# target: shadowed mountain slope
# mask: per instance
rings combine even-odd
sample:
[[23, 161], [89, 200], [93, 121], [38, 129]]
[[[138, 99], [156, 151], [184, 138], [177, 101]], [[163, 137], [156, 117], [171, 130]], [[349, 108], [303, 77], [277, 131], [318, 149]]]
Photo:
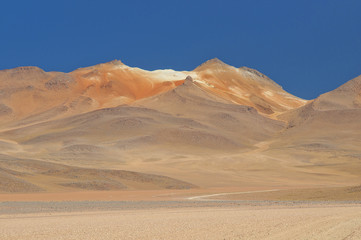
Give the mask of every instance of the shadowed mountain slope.
[[[303, 155], [304, 162], [301, 165], [309, 169], [321, 168], [330, 170], [328, 173], [336, 171], [343, 171], [348, 174], [358, 174], [361, 168], [359, 163], [361, 159], [361, 105], [359, 104], [361, 92], [361, 76], [351, 80], [333, 91], [323, 94], [308, 104], [300, 108], [281, 115], [280, 118], [288, 121], [288, 125], [285, 131], [279, 135], [271, 147], [284, 154], [289, 156], [296, 155]], [[312, 165], [317, 162], [316, 166]]]
[[289, 122], [290, 127], [317, 122], [332, 123], [341, 127], [348, 128], [352, 122], [359, 123], [358, 113], [361, 108], [361, 76], [351, 80], [334, 90], [321, 95], [317, 98], [304, 106], [283, 114], [278, 118]]
[[33, 192], [56, 191], [61, 191], [98, 190], [102, 191], [107, 190], [120, 190], [143, 189], [182, 189], [195, 188], [196, 186], [182, 181], [167, 177], [150, 174], [118, 170], [95, 169], [74, 167], [65, 165], [46, 162], [29, 159], [21, 159], [12, 157], [5, 155], [0, 155], [0, 192]]
[[[199, 130], [207, 130], [216, 134], [226, 136], [239, 146], [246, 145], [250, 146], [256, 142], [269, 138], [278, 132], [283, 128], [283, 123], [265, 117], [259, 114], [253, 107], [238, 105], [215, 95], [202, 88], [198, 82], [188, 76], [184, 83], [180, 86], [172, 90], [162, 94], [136, 102], [134, 105], [140, 106], [171, 114], [171, 115], [194, 120], [202, 124]], [[196, 129], [197, 126], [185, 126], [190, 129]], [[219, 144], [218, 148], [223, 148]]]

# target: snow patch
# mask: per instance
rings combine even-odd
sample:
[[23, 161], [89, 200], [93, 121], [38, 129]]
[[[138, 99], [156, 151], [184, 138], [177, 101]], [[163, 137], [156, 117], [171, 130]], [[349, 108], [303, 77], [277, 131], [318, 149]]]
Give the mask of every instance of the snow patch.
[[189, 74], [186, 73], [188, 72], [180, 72], [170, 69], [165, 69], [150, 71], [145, 70], [138, 68], [131, 68], [131, 70], [144, 75], [155, 80], [162, 81], [167, 81], [184, 80]]
[[154, 76], [151, 76], [162, 81], [180, 80], [181, 80], [185, 79], [188, 75], [182, 72], [178, 72], [170, 69], [165, 69], [167, 70], [157, 70], [149, 72], [149, 73]]

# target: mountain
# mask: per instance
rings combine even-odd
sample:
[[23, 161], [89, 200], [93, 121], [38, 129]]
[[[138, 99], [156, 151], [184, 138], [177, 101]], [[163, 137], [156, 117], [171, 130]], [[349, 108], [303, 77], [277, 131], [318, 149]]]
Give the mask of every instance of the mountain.
[[197, 81], [202, 84], [202, 87], [211, 92], [223, 98], [242, 105], [251, 106], [256, 109], [260, 113], [269, 116], [274, 116], [275, 117], [281, 113], [304, 105], [307, 102], [284, 91], [281, 86], [280, 86], [263, 74], [256, 70], [245, 67], [237, 68], [228, 65], [217, 59], [212, 59], [202, 64], [193, 71], [195, 74], [191, 76]]
[[337, 175], [342, 175], [346, 177], [339, 181], [351, 176], [356, 179], [360, 179], [359, 177], [361, 154], [360, 150], [361, 142], [361, 107], [360, 103], [361, 89], [361, 76], [353, 79], [336, 89], [320, 96], [306, 105], [288, 112], [281, 115], [280, 118], [288, 122], [286, 129], [278, 137], [271, 147], [277, 150], [278, 154], [282, 152], [282, 154], [303, 161], [298, 165], [307, 170], [319, 171], [320, 174], [327, 174], [333, 177]]
[[36, 67], [22, 67], [0, 71], [0, 192], [14, 192], [146, 189], [212, 187], [291, 187], [349, 185], [356, 184], [360, 181], [361, 138], [360, 77], [350, 81], [339, 88], [310, 101], [305, 101], [286, 92], [276, 83], [260, 72], [246, 67], [236, 68], [228, 65], [217, 59], [211, 59], [191, 71], [158, 70], [149, 71], [127, 66], [118, 60], [75, 70], [69, 73], [46, 72]]
[[0, 120], [4, 126], [15, 121], [22, 120], [17, 123], [22, 125], [73, 115], [107, 107], [113, 107], [157, 94], [171, 89], [182, 83], [185, 77], [183, 73], [178, 73], [172, 70], [146, 71], [140, 69], [127, 67], [119, 61], [114, 61], [90, 67], [78, 69], [70, 73], [50, 72], [46, 72], [36, 67], [21, 67], [13, 69], [0, 71], [0, 87], [1, 91]]
[[22, 67], [0, 71], [0, 122], [4, 128], [30, 124], [87, 112], [99, 109], [127, 104], [171, 90], [183, 83], [186, 77], [190, 76], [198, 83], [200, 87], [222, 98], [241, 105], [251, 106], [264, 115], [270, 116], [305, 104], [305, 101], [289, 94], [271, 80], [256, 71], [246, 68], [236, 69], [217, 60], [211, 60], [192, 71], [157, 70], [153, 71], [148, 71], [127, 66], [118, 60], [89, 67], [77, 69], [69, 73], [53, 72], [46, 72], [36, 67]]
[[280, 115], [279, 118], [288, 122], [290, 127], [308, 124], [315, 121], [320, 121], [324, 123], [332, 123], [347, 128], [347, 125], [342, 124], [343, 121], [354, 121], [358, 122], [356, 116], [346, 117], [350, 114], [356, 114], [361, 108], [361, 76], [358, 76], [332, 91], [321, 95], [307, 104], [299, 108]]
[[[207, 145], [213, 149], [226, 149], [225, 143], [227, 142], [227, 146], [239, 149], [246, 146], [250, 147], [257, 142], [269, 138], [282, 129], [284, 125], [282, 122], [276, 121], [259, 114], [255, 109], [249, 106], [239, 105], [219, 97], [203, 88], [202, 84], [188, 76], [183, 84], [174, 89], [164, 93], [135, 102], [133, 105], [156, 110], [179, 118], [192, 120], [189, 123], [185, 122], [180, 126], [174, 125], [174, 120], [167, 124], [163, 124], [162, 134], [169, 130], [169, 140], [174, 141], [184, 141], [184, 143], [191, 143], [194, 137], [193, 146], [202, 143], [202, 138], [209, 139], [212, 137], [220, 139], [212, 145]], [[189, 139], [184, 139], [184, 135], [191, 134]], [[174, 137], [179, 139], [173, 139]]]

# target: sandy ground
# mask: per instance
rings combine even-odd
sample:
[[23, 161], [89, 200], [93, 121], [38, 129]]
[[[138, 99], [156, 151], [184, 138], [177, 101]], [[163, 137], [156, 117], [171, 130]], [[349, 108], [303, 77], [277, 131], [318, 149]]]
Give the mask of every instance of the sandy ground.
[[[182, 203], [178, 202], [158, 203], [158, 207], [153, 208], [149, 207], [147, 202], [132, 202], [133, 209], [106, 211], [57, 212], [51, 211], [23, 214], [0, 214], [0, 239], [14, 239], [18, 240], [25, 239], [78, 239], [199, 239], [312, 239], [361, 239], [361, 205], [355, 204], [303, 204], [291, 203], [284, 204], [268, 202], [256, 203], [249, 202], [234, 204], [227, 202], [194, 202]], [[69, 203], [70, 209], [78, 204], [77, 208], [85, 202]], [[102, 202], [104, 206], [112, 207], [111, 203]]]
[[[0, 239], [30, 240], [35, 239], [170, 239], [293, 239], [361, 239], [361, 204], [358, 186], [345, 188], [319, 189], [234, 189], [230, 188], [214, 189], [166, 190], [138, 191], [105, 191], [58, 193], [10, 194], [0, 194]], [[308, 196], [318, 196], [311, 201]]]

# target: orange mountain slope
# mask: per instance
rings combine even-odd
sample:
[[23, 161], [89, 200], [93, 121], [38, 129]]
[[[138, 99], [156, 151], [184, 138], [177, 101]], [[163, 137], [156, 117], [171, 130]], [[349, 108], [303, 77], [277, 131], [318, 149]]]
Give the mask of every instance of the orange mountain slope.
[[69, 73], [53, 72], [46, 72], [36, 67], [21, 67], [0, 71], [0, 122], [7, 126], [11, 122], [21, 120], [17, 125], [24, 125], [36, 122], [83, 113], [98, 109], [132, 103], [137, 100], [153, 96], [172, 89], [182, 84], [187, 76], [191, 76], [196, 84], [205, 90], [219, 97], [234, 103], [253, 107], [259, 112], [269, 117], [273, 117], [288, 110], [304, 105], [306, 101], [287, 93], [278, 85], [264, 75], [254, 70], [247, 68], [236, 68], [223, 63], [217, 59], [213, 59], [203, 64], [192, 71], [161, 70], [149, 71], [127, 66], [118, 60], [85, 68], [81, 68]]
[[190, 74], [195, 80], [200, 82], [202, 87], [225, 99], [227, 99], [235, 103], [253, 107], [263, 114], [270, 116], [275, 116], [281, 113], [304, 105], [307, 101], [294, 96], [286, 92], [277, 84], [266, 76], [256, 70], [245, 67], [237, 68], [228, 65], [217, 59], [212, 59], [198, 67]]
[[0, 119], [5, 122], [22, 119], [25, 119], [24, 123], [62, 116], [72, 115], [106, 107], [112, 107], [131, 102], [141, 98], [148, 97], [172, 89], [183, 82], [184, 77], [176, 72], [169, 70], [151, 72], [128, 67], [123, 64], [119, 61], [113, 61], [108, 63], [96, 65], [96, 66], [78, 69], [70, 73], [52, 72], [45, 72], [39, 68], [35, 67], [21, 67], [13, 69], [0, 71], [0, 91], [1, 89]]

